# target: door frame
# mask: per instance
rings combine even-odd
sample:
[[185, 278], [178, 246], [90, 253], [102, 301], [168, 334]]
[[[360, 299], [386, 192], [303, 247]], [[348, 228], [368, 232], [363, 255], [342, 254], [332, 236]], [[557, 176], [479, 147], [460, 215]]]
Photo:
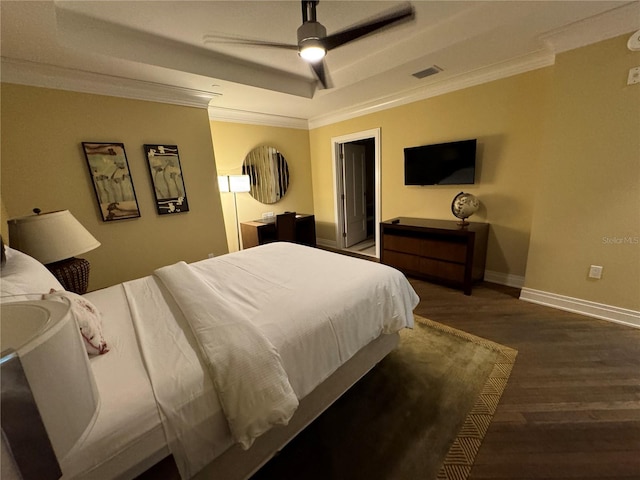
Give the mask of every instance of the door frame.
[[341, 197], [344, 191], [344, 187], [340, 170], [340, 148], [342, 144], [361, 140], [370, 139], [374, 139], [374, 149], [375, 203], [374, 223], [376, 250], [376, 257], [380, 258], [380, 245], [379, 230], [378, 226], [380, 222], [381, 210], [381, 185], [380, 162], [380, 128], [377, 128], [368, 130], [331, 138], [334, 194], [334, 211], [336, 222], [336, 247], [340, 249], [345, 249], [344, 228], [344, 215], [341, 205], [342, 201]]

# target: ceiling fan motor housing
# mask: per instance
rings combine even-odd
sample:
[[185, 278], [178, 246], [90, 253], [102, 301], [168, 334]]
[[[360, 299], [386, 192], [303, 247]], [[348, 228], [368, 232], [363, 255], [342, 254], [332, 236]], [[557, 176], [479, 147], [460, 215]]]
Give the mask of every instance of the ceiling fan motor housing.
[[320, 40], [326, 36], [326, 28], [321, 24], [317, 22], [313, 21], [307, 21], [300, 26], [297, 31], [297, 35], [299, 47], [302, 48], [305, 41], [310, 40]]

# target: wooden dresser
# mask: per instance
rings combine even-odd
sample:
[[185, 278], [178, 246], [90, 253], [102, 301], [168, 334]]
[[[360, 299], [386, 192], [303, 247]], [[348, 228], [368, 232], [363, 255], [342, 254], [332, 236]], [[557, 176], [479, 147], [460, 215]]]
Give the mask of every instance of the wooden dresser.
[[456, 221], [400, 217], [380, 223], [381, 253], [381, 262], [399, 269], [408, 275], [423, 278], [427, 280], [445, 284], [462, 289], [466, 295], [471, 295], [473, 282], [483, 280], [484, 274], [489, 224], [472, 222], [466, 227], [459, 226]]

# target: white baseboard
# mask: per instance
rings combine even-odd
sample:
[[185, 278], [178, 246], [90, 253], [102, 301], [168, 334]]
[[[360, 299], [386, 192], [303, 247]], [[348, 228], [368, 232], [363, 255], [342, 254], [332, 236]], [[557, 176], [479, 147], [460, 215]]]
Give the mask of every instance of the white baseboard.
[[524, 282], [525, 278], [522, 276], [497, 272], [493, 271], [485, 270], [484, 277], [484, 281], [517, 288], [521, 288], [524, 286]]
[[640, 328], [640, 311], [636, 311], [590, 301], [547, 292], [526, 288], [522, 288], [520, 298], [522, 300], [580, 314], [634, 327]]
[[316, 241], [317, 245], [332, 248], [337, 248], [337, 242], [334, 240], [327, 239], [323, 238], [317, 238]]

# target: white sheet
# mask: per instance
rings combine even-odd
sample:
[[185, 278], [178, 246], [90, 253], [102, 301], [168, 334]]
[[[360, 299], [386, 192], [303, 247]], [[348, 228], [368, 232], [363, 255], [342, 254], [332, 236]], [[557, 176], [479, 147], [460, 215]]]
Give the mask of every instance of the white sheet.
[[[213, 290], [223, 291], [226, 301], [237, 306], [237, 310], [254, 324], [279, 352], [291, 384], [299, 399], [305, 396], [359, 350], [382, 333], [390, 333], [413, 324], [412, 310], [418, 302], [417, 296], [403, 275], [390, 267], [294, 244], [275, 243], [196, 263], [191, 266]], [[165, 424], [169, 445], [184, 478], [195, 473], [232, 443], [228, 428], [216, 413], [221, 411], [217, 396], [208, 377], [189, 326], [168, 292], [152, 276], [124, 284], [149, 375], [160, 406], [173, 420]]]
[[[136, 469], [140, 460], [149, 457], [158, 460], [168, 453], [160, 416], [155, 401], [148, 376], [142, 361], [122, 284], [85, 295], [103, 313], [103, 332], [111, 350], [107, 354], [90, 358], [100, 397], [100, 406], [96, 422], [86, 437], [71, 450], [61, 463], [64, 479], [75, 478], [112, 479], [126, 471], [141, 473], [141, 469]], [[133, 454], [122, 456], [126, 451]], [[111, 463], [117, 457], [117, 463]]]

